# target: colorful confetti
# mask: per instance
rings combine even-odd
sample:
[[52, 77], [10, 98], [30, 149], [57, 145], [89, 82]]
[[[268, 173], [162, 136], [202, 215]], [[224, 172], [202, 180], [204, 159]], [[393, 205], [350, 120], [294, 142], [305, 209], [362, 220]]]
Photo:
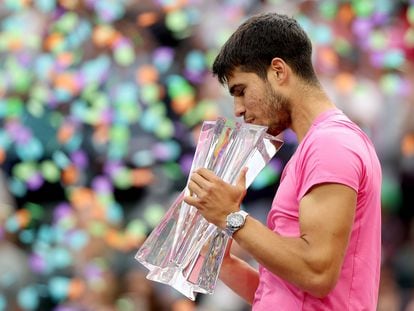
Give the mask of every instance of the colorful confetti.
[[[388, 217], [407, 213], [413, 187], [411, 176], [400, 180], [400, 175], [413, 176], [414, 161], [412, 87], [414, 74], [414, 1], [395, 3], [389, 0], [315, 1], [227, 1], [173, 0], [132, 1], [122, 0], [5, 0], [0, 3], [0, 146], [1, 183], [7, 194], [0, 193], [0, 208], [9, 207], [0, 213], [0, 243], [12, 243], [25, 259], [29, 271], [26, 277], [12, 271], [0, 280], [0, 310], [9, 310], [12, 306], [24, 310], [77, 310], [88, 299], [105, 309], [97, 297], [112, 297], [112, 305], [130, 310], [139, 308], [129, 296], [113, 294], [120, 291], [110, 287], [121, 282], [121, 274], [115, 266], [117, 254], [124, 258], [130, 257], [160, 220], [174, 197], [182, 188], [190, 169], [199, 126], [205, 120], [213, 120], [222, 115], [229, 117], [232, 109], [231, 99], [211, 76], [210, 69], [215, 56], [232, 31], [253, 12], [280, 10], [296, 17], [313, 40], [315, 65], [322, 83], [341, 109], [364, 128], [377, 146], [384, 166], [383, 209]], [[285, 146], [253, 183], [249, 197], [253, 198], [258, 193], [270, 202], [285, 163], [296, 146], [296, 138], [290, 130], [284, 134]], [[384, 249], [385, 262], [393, 253]]]

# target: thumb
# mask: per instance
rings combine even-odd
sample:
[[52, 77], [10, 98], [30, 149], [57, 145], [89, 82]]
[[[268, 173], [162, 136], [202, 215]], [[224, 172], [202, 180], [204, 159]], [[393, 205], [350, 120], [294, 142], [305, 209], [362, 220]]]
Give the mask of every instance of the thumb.
[[237, 179], [236, 186], [241, 187], [244, 189], [246, 188], [246, 177], [248, 169], [248, 167], [243, 167]]

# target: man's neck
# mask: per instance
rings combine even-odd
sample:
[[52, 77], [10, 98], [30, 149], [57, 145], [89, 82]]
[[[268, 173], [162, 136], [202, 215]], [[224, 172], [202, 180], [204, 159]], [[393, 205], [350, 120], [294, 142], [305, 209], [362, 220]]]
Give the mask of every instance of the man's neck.
[[335, 106], [322, 89], [317, 87], [314, 87], [305, 89], [301, 92], [296, 92], [297, 96], [295, 96], [294, 100], [294, 104], [292, 108], [292, 129], [296, 134], [299, 142], [301, 142], [310, 128], [316, 118], [322, 113], [328, 110], [335, 108]]

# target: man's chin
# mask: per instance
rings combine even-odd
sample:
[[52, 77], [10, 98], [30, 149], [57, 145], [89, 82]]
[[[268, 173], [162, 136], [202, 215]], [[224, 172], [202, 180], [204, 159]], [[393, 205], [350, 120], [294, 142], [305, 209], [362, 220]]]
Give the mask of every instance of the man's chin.
[[276, 136], [283, 132], [283, 130], [282, 129], [268, 128], [267, 133], [273, 136]]

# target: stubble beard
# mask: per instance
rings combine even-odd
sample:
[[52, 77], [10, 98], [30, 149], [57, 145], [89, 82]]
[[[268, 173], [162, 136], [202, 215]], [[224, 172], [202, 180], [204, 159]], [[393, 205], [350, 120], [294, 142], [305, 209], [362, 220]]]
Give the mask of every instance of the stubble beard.
[[279, 134], [291, 126], [291, 104], [289, 99], [281, 94], [272, 89], [269, 84], [267, 93], [266, 108], [267, 112], [266, 114], [269, 120], [268, 133], [275, 136]]

